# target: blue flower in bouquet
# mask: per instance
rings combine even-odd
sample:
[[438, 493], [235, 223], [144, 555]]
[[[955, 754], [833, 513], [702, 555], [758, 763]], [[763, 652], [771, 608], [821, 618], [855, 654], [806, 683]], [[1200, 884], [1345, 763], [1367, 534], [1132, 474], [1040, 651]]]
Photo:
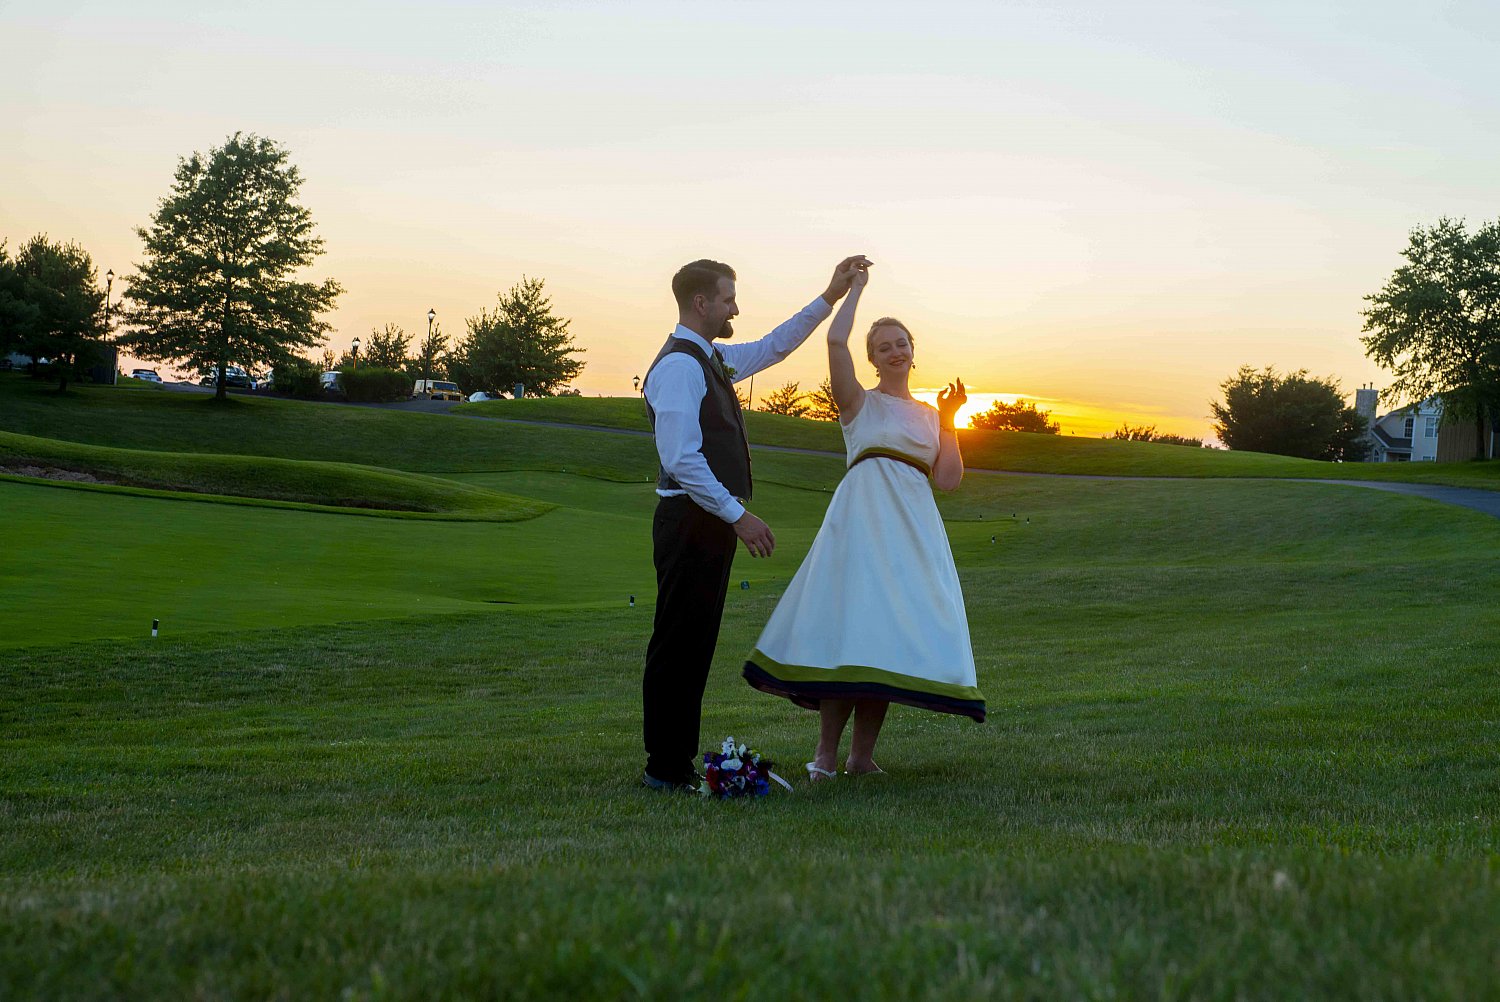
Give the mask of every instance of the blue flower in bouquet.
[[705, 752], [704, 757], [704, 779], [698, 788], [702, 796], [724, 799], [736, 797], [763, 796], [768, 793], [773, 780], [791, 790], [790, 784], [772, 772], [773, 763], [754, 749], [742, 743], [736, 743], [733, 737], [727, 737], [718, 752]]

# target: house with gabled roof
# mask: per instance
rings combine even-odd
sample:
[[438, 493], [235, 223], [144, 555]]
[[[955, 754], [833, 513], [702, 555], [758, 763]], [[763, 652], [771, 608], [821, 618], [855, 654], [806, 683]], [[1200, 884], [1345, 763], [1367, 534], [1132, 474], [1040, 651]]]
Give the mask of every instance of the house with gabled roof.
[[1437, 461], [1439, 436], [1442, 425], [1442, 407], [1440, 398], [1434, 397], [1377, 416], [1378, 391], [1372, 387], [1362, 387], [1356, 391], [1356, 410], [1368, 420], [1367, 440], [1369, 445], [1367, 462]]

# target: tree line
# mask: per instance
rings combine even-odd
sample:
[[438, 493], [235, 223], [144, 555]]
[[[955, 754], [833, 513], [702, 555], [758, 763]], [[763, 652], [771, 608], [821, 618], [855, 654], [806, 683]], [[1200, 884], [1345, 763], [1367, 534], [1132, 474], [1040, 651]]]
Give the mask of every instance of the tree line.
[[[1464, 221], [1444, 217], [1430, 227], [1413, 229], [1402, 255], [1405, 260], [1379, 291], [1366, 297], [1361, 341], [1368, 357], [1395, 374], [1394, 382], [1379, 395], [1389, 405], [1440, 399], [1445, 425], [1470, 420], [1476, 431], [1476, 458], [1484, 458], [1488, 430], [1500, 424], [1500, 219], [1470, 231]], [[1359, 461], [1368, 450], [1367, 418], [1348, 405], [1336, 378], [1311, 376], [1305, 369], [1283, 374], [1274, 369], [1243, 366], [1220, 385], [1223, 399], [1210, 402], [1214, 431], [1225, 447], [1329, 461]], [[998, 402], [970, 420], [970, 427], [1055, 434], [1061, 430], [1048, 412], [1025, 400], [1010, 404]], [[826, 380], [814, 394], [800, 394], [798, 383], [789, 383], [763, 398], [760, 410], [836, 421]], [[1127, 423], [1107, 438], [1202, 447], [1201, 441]]]
[[[308, 210], [297, 201], [303, 179], [284, 148], [268, 138], [237, 133], [216, 148], [180, 160], [170, 189], [139, 235], [144, 254], [113, 317], [91, 256], [76, 244], [36, 235], [13, 252], [0, 240], [0, 351], [47, 359], [61, 390], [101, 357], [115, 319], [124, 328], [117, 345], [142, 359], [179, 363], [212, 375], [222, 399], [229, 365], [258, 370], [277, 366], [317, 364], [304, 354], [323, 346], [331, 329], [324, 317], [344, 291], [337, 281], [300, 278], [325, 250]], [[1378, 292], [1366, 297], [1362, 342], [1367, 355], [1396, 376], [1381, 396], [1389, 402], [1441, 399], [1445, 422], [1473, 421], [1480, 452], [1500, 412], [1500, 220], [1470, 231], [1462, 220], [1445, 219], [1411, 232], [1401, 265]], [[373, 330], [358, 358], [325, 350], [321, 360], [327, 369], [360, 363], [417, 378], [450, 378], [468, 389], [503, 394], [519, 383], [536, 395], [556, 394], [585, 367], [566, 320], [554, 313], [542, 279], [524, 276], [487, 309], [465, 319], [465, 333], [451, 345], [436, 322], [418, 339], [394, 323]], [[1364, 449], [1364, 418], [1346, 406], [1336, 380], [1245, 366], [1221, 385], [1223, 400], [1211, 402], [1215, 431], [1227, 447], [1323, 459], [1357, 460]], [[810, 393], [790, 382], [762, 398], [760, 410], [824, 420], [838, 419], [827, 379]], [[1059, 424], [1033, 402], [997, 403], [970, 420], [971, 427], [1059, 434]], [[1202, 443], [1126, 424], [1111, 437], [1188, 445]]]
[[[1395, 375], [1393, 383], [1378, 395], [1387, 405], [1440, 400], [1444, 425], [1474, 422], [1477, 460], [1486, 458], [1487, 431], [1500, 420], [1500, 221], [1483, 224], [1471, 232], [1464, 221], [1444, 217], [1430, 227], [1413, 229], [1401, 256], [1405, 259], [1379, 291], [1365, 297], [1361, 342], [1368, 357]], [[1223, 401], [1211, 403], [1215, 432], [1226, 447], [1322, 460], [1355, 461], [1365, 458], [1369, 446], [1367, 417], [1348, 406], [1336, 379], [1310, 377], [1305, 369], [1283, 375], [1270, 368], [1243, 367], [1221, 385]]]
[[[169, 193], [161, 199], [148, 224], [135, 230], [143, 245], [143, 259], [129, 279], [117, 316], [124, 330], [115, 341], [121, 349], [142, 359], [179, 364], [213, 377], [220, 400], [227, 394], [227, 368], [236, 365], [250, 371], [316, 365], [306, 354], [323, 346], [332, 327], [323, 318], [344, 291], [335, 279], [307, 280], [300, 276], [325, 252], [308, 209], [297, 201], [303, 178], [284, 148], [269, 138], [237, 133], [206, 153], [196, 152], [178, 163]], [[467, 389], [506, 393], [519, 382], [534, 394], [551, 395], [583, 371], [567, 320], [554, 314], [542, 279], [523, 276], [494, 306], [466, 319], [467, 333], [451, 347], [436, 323], [411, 355], [410, 340], [396, 324], [373, 332], [360, 361], [402, 372], [461, 381]], [[0, 242], [0, 348], [50, 360], [61, 390], [106, 337], [104, 293], [89, 255], [75, 244], [55, 244], [38, 235], [14, 255]]]
[[497, 296], [495, 307], [466, 318], [466, 334], [453, 344], [435, 319], [420, 337], [408, 333], [400, 324], [388, 322], [363, 339], [358, 352], [325, 350], [320, 358], [322, 370], [379, 369], [404, 375], [409, 380], [452, 380], [468, 392], [481, 391], [494, 395], [512, 392], [516, 384], [524, 385], [527, 395], [549, 396], [559, 394], [583, 369], [584, 363], [574, 356], [586, 351], [576, 347], [568, 331], [571, 321], [555, 315], [542, 278], [525, 277]]

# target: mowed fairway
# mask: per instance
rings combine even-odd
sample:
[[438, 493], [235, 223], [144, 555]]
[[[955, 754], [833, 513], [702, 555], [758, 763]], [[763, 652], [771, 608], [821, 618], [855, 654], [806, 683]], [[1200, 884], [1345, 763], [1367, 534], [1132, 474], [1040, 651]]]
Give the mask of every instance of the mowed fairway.
[[[809, 787], [800, 780], [816, 717], [746, 687], [737, 669], [818, 526], [839, 461], [758, 452], [759, 504], [781, 543], [772, 561], [740, 560], [705, 708], [704, 746], [733, 733], [779, 760], [798, 791], [743, 804], [651, 795], [638, 786], [640, 665], [651, 616], [649, 442], [595, 432], [517, 426], [370, 410], [370, 437], [389, 442], [390, 463], [558, 506], [534, 518], [501, 524], [368, 518], [0, 483], [7, 538], [0, 559], [0, 998], [853, 997], [1478, 998], [1500, 981], [1499, 520], [1438, 503], [1336, 485], [1218, 480], [1109, 481], [974, 475], [942, 504], [962, 577], [989, 720], [986, 725], [894, 708], [878, 755], [889, 775]], [[205, 440], [192, 444], [171, 401], [172, 449], [232, 453], [264, 409], [280, 431], [256, 455], [374, 464], [354, 410], [258, 401], [230, 415], [207, 411]], [[54, 428], [33, 398], [9, 411], [0, 386], [0, 428], [84, 442], [77, 428], [114, 427], [99, 443], [153, 449], [148, 404], [111, 423], [103, 390], [60, 402]], [[422, 462], [398, 438], [405, 419], [422, 442], [470, 442]], [[336, 436], [296, 433], [297, 407], [338, 422]], [[153, 642], [147, 606], [175, 609]]]

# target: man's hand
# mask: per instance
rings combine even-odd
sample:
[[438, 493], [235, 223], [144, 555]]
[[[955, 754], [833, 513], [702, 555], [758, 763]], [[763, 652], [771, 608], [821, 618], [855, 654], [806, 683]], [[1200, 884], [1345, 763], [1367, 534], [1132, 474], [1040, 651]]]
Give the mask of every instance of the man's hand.
[[770, 528], [759, 518], [746, 511], [732, 526], [736, 534], [745, 544], [752, 557], [770, 556], [774, 550], [775, 540]]
[[864, 272], [874, 263], [862, 255], [855, 255], [845, 259], [838, 265], [826, 291], [821, 295], [829, 305], [834, 305], [846, 295], [857, 277], [865, 277]]

